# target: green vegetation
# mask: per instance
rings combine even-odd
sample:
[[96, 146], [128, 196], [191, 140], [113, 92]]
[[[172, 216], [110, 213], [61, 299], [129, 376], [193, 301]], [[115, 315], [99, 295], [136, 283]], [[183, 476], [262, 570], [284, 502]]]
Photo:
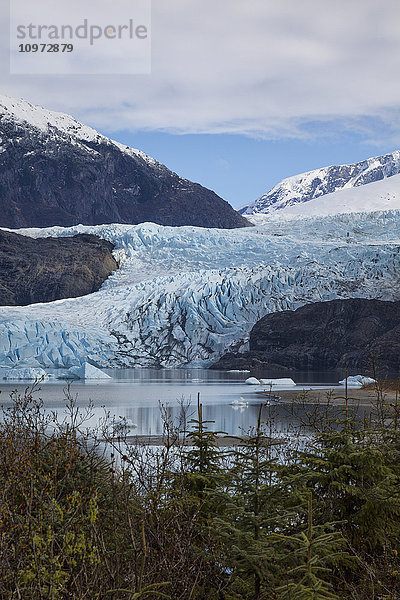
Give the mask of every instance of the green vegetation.
[[61, 424], [55, 416], [46, 414], [32, 390], [21, 396], [14, 393], [12, 408], [4, 411], [0, 425], [0, 598], [7, 600], [149, 600], [163, 598], [174, 600], [398, 600], [400, 596], [400, 425], [398, 403], [388, 404], [381, 390], [377, 391], [375, 409], [364, 418], [350, 407], [346, 396], [343, 410], [329, 402], [303, 413], [302, 422], [287, 439], [279, 438], [274, 427], [273, 407], [261, 406], [256, 426], [236, 448], [219, 448], [217, 436], [203, 419], [201, 403], [190, 423], [183, 407], [181, 423], [171, 423], [164, 408], [164, 443], [163, 448], [126, 444], [125, 429], [106, 421], [97, 432], [85, 430], [91, 407], [82, 415], [67, 392], [68, 415]]

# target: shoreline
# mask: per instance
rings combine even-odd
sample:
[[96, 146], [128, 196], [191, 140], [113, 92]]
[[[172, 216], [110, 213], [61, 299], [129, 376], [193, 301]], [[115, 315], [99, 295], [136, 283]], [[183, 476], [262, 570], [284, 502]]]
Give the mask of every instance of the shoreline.
[[[309, 389], [305, 388], [296, 392], [293, 390], [282, 390], [275, 392], [279, 399], [270, 403], [271, 405], [288, 404], [298, 404], [327, 405], [328, 403], [333, 406], [345, 406], [345, 390], [338, 390], [337, 388], [317, 389]], [[353, 388], [348, 390], [348, 407], [354, 407], [361, 406], [368, 407], [372, 407], [377, 398], [376, 390], [368, 389]], [[129, 445], [162, 446], [166, 445], [166, 440], [164, 436], [156, 434], [157, 435], [128, 435], [125, 440]], [[238, 436], [228, 434], [226, 435], [217, 435], [215, 441], [217, 447], [235, 447], [245, 445], [250, 436], [246, 435]], [[174, 439], [170, 440], [170, 446], [180, 445], [185, 446], [192, 446], [190, 437], [179, 436]], [[265, 444], [280, 445], [286, 444], [288, 441], [287, 437], [277, 438], [271, 438], [265, 437]], [[384, 392], [385, 401], [390, 404], [395, 402], [396, 393], [393, 391]], [[261, 394], [259, 401], [250, 402], [255, 405], [263, 403]]]
[[[166, 439], [163, 435], [130, 435], [126, 437], [126, 443], [130, 445], [145, 446], [167, 446]], [[217, 447], [234, 447], [246, 445], [247, 441], [251, 438], [247, 435], [240, 436], [230, 435], [217, 435], [215, 441]], [[190, 437], [186, 436], [186, 437], [181, 436], [170, 440], [169, 445], [171, 447], [179, 446], [188, 447], [193, 446], [193, 443]], [[278, 438], [271, 438], [262, 436], [265, 445], [285, 445], [288, 441], [286, 437]]]
[[[296, 390], [280, 390], [273, 393], [281, 398], [276, 403], [298, 403], [303, 402], [313, 404], [325, 404], [330, 403], [338, 406], [345, 405], [345, 389], [332, 388], [320, 389], [310, 389], [306, 387], [298, 391]], [[372, 406], [377, 397], [377, 393], [375, 389], [357, 388], [348, 388], [348, 402], [353, 405], [358, 404], [368, 406]], [[384, 391], [385, 400], [388, 402], [395, 402], [396, 391]], [[263, 397], [260, 393], [260, 399]]]

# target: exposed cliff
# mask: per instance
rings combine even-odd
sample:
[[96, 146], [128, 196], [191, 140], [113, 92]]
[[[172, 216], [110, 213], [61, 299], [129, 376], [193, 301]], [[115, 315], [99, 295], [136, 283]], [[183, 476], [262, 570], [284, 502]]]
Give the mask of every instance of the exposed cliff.
[[112, 254], [113, 244], [92, 235], [84, 234], [66, 238], [55, 238], [35, 239], [0, 230], [0, 305], [16, 305], [21, 306], [35, 303], [82, 296], [97, 291], [110, 274], [118, 268], [117, 264]]
[[212, 368], [230, 369], [237, 368], [269, 368], [278, 366], [298, 370], [327, 370], [341, 368], [350, 368], [365, 369], [371, 366], [371, 357], [392, 370], [400, 370], [400, 302], [393, 302], [355, 298], [357, 299], [337, 300], [309, 304], [294, 311], [285, 311], [273, 313], [264, 317], [255, 324], [250, 333], [249, 351], [243, 354], [227, 353]]

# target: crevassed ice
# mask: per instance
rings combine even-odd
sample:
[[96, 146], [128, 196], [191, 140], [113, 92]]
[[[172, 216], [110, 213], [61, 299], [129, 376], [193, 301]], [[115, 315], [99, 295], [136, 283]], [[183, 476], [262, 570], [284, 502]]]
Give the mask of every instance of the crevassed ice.
[[246, 339], [255, 322], [269, 312], [296, 308], [306, 303], [337, 298], [360, 297], [395, 300], [399, 297], [400, 269], [400, 211], [388, 211], [286, 221], [272, 220], [252, 229], [220, 230], [191, 227], [165, 227], [153, 224], [58, 227], [24, 230], [19, 232], [33, 237], [68, 236], [84, 232], [95, 234], [115, 244], [115, 255], [122, 267], [108, 279], [97, 293], [84, 297], [22, 307], [0, 307], [0, 366], [70, 367], [87, 360], [100, 366], [152, 366], [207, 365], [228, 349]]

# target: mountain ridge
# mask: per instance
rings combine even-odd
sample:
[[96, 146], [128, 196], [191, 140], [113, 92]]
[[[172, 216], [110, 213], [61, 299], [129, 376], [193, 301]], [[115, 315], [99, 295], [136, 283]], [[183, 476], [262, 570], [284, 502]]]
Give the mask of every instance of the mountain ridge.
[[341, 190], [359, 187], [400, 174], [400, 151], [395, 150], [391, 153], [370, 158], [356, 163], [340, 165], [332, 165], [313, 170], [286, 178], [275, 186], [271, 190], [254, 201], [240, 208], [239, 212], [244, 215], [265, 214], [271, 214], [301, 203], [306, 203], [310, 201]]
[[250, 226], [250, 223], [214, 192], [198, 184], [182, 178], [154, 159], [140, 151], [113, 141], [68, 115], [47, 110], [23, 100], [16, 100], [3, 95], [0, 100], [0, 226], [12, 228], [59, 225], [64, 226], [83, 224], [92, 225], [116, 222], [134, 224], [151, 221], [159, 224], [176, 226], [189, 225], [204, 227], [231, 228]]

